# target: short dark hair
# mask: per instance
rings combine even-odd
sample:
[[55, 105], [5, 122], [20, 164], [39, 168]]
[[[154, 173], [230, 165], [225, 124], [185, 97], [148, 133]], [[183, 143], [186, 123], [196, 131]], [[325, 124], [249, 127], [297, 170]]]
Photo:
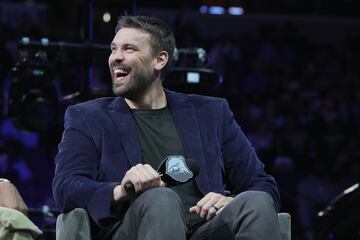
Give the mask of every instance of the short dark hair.
[[122, 28], [133, 28], [150, 34], [150, 42], [154, 56], [162, 51], [166, 51], [169, 56], [168, 62], [165, 67], [165, 69], [168, 68], [172, 61], [174, 53], [175, 47], [175, 39], [173, 34], [170, 30], [166, 23], [159, 19], [154, 17], [142, 16], [121, 16], [118, 20], [115, 30], [115, 34]]

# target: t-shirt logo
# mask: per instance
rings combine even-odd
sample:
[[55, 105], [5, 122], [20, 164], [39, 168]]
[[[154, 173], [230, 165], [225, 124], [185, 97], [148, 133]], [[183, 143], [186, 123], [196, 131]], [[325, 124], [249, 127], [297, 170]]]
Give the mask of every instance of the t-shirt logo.
[[186, 182], [193, 177], [193, 174], [186, 164], [185, 159], [183, 156], [179, 155], [172, 155], [167, 157], [166, 164], [166, 174], [168, 175], [175, 180], [183, 183]]

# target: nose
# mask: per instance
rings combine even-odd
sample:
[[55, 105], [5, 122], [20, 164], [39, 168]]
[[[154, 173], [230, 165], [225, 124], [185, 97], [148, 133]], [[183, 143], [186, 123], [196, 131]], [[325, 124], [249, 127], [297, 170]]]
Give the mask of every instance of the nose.
[[112, 52], [110, 56], [110, 59], [115, 62], [116, 61], [122, 61], [124, 60], [124, 56], [122, 52], [123, 51], [118, 50], [113, 52]]

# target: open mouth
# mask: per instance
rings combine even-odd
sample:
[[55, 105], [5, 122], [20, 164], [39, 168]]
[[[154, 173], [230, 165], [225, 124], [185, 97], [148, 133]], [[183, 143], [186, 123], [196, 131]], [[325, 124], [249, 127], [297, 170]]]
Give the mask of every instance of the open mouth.
[[121, 68], [115, 68], [113, 69], [114, 77], [117, 78], [123, 78], [127, 76], [128, 74], [129, 76], [130, 71], [129, 69]]

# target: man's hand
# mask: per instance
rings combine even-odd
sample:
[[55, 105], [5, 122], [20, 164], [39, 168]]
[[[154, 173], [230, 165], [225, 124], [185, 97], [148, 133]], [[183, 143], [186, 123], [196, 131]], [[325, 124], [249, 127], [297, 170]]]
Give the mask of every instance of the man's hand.
[[161, 180], [160, 176], [150, 165], [146, 164], [145, 165], [141, 164], [137, 164], [137, 165], [128, 170], [125, 175], [121, 182], [121, 185], [115, 186], [113, 193], [113, 199], [115, 202], [127, 199], [130, 197], [126, 191], [125, 192], [124, 185], [129, 182], [130, 182], [134, 185], [135, 193], [139, 193], [151, 188], [160, 187], [164, 187], [165, 183]]
[[215, 215], [219, 214], [227, 204], [231, 202], [233, 198], [231, 197], [227, 197], [218, 193], [210, 192], [197, 203], [196, 206], [191, 207], [189, 210], [192, 213], [196, 213], [200, 215], [200, 217], [205, 218], [208, 220], [212, 219]]
[[0, 207], [2, 207], [14, 209], [19, 211], [27, 215], [28, 208], [25, 203], [15, 186], [10, 182], [0, 182]]

